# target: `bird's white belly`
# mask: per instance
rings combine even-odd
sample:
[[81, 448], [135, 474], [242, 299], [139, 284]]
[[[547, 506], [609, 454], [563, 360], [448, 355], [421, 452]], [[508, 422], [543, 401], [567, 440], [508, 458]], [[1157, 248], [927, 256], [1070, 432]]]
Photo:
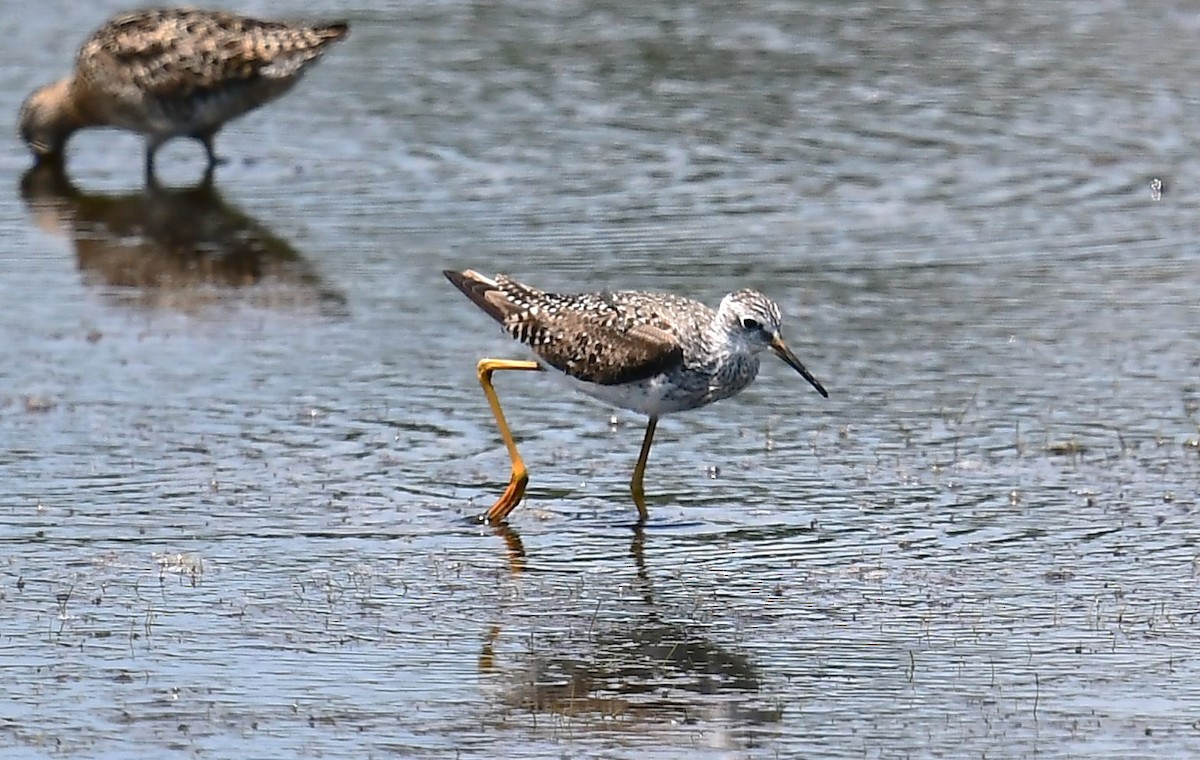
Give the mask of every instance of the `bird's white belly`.
[[613, 406], [656, 417], [705, 405], [724, 396], [713, 397], [706, 386], [695, 389], [684, 389], [670, 382], [666, 375], [657, 375], [641, 382], [619, 385], [602, 385], [580, 380], [551, 369], [551, 374], [565, 382], [571, 388]]

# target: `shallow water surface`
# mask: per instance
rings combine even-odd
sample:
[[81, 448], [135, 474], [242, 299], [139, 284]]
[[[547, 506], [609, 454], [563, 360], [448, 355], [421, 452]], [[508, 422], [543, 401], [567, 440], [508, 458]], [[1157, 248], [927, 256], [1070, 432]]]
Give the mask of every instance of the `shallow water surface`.
[[[9, 191], [0, 193], [0, 484], [1, 753], [9, 756], [428, 757], [1184, 757], [1200, 753], [1196, 502], [1200, 465], [1200, 264], [1195, 230], [1198, 14], [1184, 3], [801, 3], [596, 4], [534, 0], [502, 4], [239, 4], [247, 13], [350, 18], [353, 32], [291, 95], [222, 132], [215, 186], [188, 187], [202, 172], [199, 146], [173, 142], [159, 158], [166, 189], [143, 189], [139, 140], [106, 130], [75, 138], [68, 177], [34, 171], [14, 136], [0, 158]], [[627, 486], [645, 421], [566, 392], [548, 376], [509, 373], [496, 381], [532, 474], [529, 497], [504, 528], [473, 521], [502, 490], [509, 465], [473, 370], [478, 357], [527, 355], [441, 277], [443, 267], [503, 271], [547, 289], [653, 288], [716, 302], [730, 289], [757, 287], [780, 301], [790, 345], [832, 394], [827, 401], [769, 356], [758, 381], [736, 399], [662, 420], [646, 477], [651, 522], [637, 530]], [[29, 42], [0, 50], [9, 81], [0, 112], [15, 114], [25, 92], [65, 71], [76, 43], [120, 5], [60, 6], [36, 17], [0, 19], [0, 30]]]

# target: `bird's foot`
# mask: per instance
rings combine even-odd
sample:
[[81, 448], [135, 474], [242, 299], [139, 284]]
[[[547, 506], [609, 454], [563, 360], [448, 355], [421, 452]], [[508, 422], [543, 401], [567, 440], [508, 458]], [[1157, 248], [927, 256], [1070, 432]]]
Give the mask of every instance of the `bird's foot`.
[[485, 522], [493, 525], [504, 521], [507, 517], [522, 501], [528, 481], [528, 475], [523, 472], [514, 472], [512, 477], [504, 492], [485, 514]]

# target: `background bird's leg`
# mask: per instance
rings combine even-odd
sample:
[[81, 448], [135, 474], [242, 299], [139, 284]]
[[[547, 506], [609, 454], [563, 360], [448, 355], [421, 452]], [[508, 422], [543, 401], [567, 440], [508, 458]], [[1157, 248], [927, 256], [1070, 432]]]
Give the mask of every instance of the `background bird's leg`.
[[657, 417], [651, 416], [648, 421], [646, 431], [638, 460], [635, 467], [631, 483], [631, 492], [639, 513], [639, 523], [645, 522], [648, 518], [648, 513], [645, 503], [643, 480], [649, 452], [657, 424]]
[[206, 152], [209, 170], [217, 166], [217, 165], [225, 163], [225, 159], [220, 157], [215, 153], [214, 142], [215, 132], [196, 133], [195, 138], [201, 142]]
[[492, 376], [495, 371], [506, 370], [539, 371], [543, 369], [537, 362], [484, 358], [477, 364], [477, 372], [480, 383], [486, 395], [504, 443], [510, 456], [512, 467], [510, 482], [502, 495], [486, 514], [486, 519], [490, 524], [504, 520], [519, 503], [523, 497], [528, 478], [527, 472], [500, 405], [499, 400], [492, 384]]
[[148, 185], [154, 187], [158, 185], [155, 169], [155, 155], [162, 141], [154, 139], [149, 139], [146, 144], [144, 168], [145, 180]]

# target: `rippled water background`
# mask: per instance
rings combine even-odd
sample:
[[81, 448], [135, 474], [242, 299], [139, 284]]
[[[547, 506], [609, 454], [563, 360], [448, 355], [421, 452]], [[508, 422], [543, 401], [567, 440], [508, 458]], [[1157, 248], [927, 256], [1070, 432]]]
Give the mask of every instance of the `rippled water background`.
[[[1200, 754], [1197, 522], [1200, 309], [1197, 207], [1200, 13], [1187, 2], [555, 2], [498, 3], [244, 3], [238, 10], [271, 16], [348, 17], [354, 30], [290, 97], [231, 126], [220, 138], [216, 189], [142, 193], [139, 140], [113, 131], [84, 134], [71, 144], [71, 184], [24, 174], [30, 160], [11, 132], [0, 160], [0, 485], [0, 750], [5, 756], [410, 757], [1181, 757]], [[534, 477], [507, 534], [471, 523], [503, 487], [508, 464], [473, 372], [479, 356], [525, 356], [440, 277], [442, 267], [505, 271], [548, 289], [648, 287], [716, 301], [731, 288], [760, 287], [782, 303], [792, 347], [832, 392], [827, 402], [775, 360], [741, 397], [663, 422], [646, 477], [652, 522], [636, 534], [627, 486], [644, 421], [569, 394], [545, 376], [500, 377], [499, 386]], [[120, 4], [45, 2], [33, 13], [5, 13], [0, 107], [10, 117], [32, 87], [65, 72], [74, 48]], [[202, 170], [199, 146], [175, 142], [159, 158], [165, 181], [184, 189]]]

